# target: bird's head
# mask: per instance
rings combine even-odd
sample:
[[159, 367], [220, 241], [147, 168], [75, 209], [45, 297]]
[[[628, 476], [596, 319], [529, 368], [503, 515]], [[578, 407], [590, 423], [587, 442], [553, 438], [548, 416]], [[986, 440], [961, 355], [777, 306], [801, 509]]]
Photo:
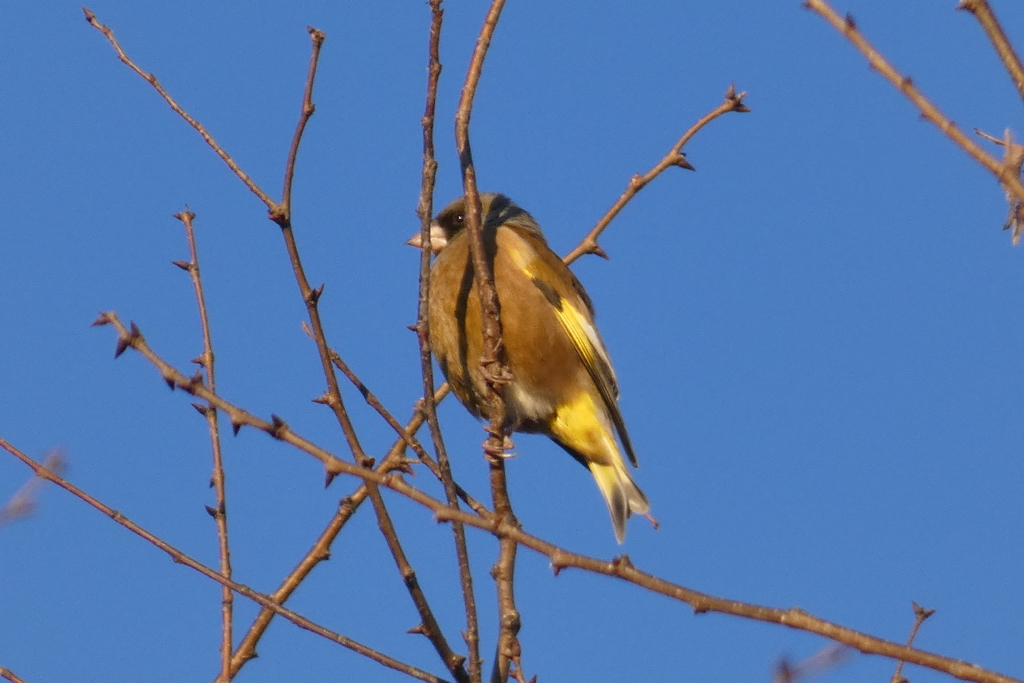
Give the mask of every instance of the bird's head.
[[[505, 223], [512, 223], [540, 235], [540, 229], [535, 220], [524, 210], [503, 194], [495, 193], [480, 193], [484, 230], [494, 230]], [[431, 224], [429, 249], [435, 254], [439, 253], [453, 238], [466, 228], [466, 204], [465, 197], [459, 197], [439, 212]], [[421, 233], [416, 233], [406, 244], [419, 248], [423, 247]]]

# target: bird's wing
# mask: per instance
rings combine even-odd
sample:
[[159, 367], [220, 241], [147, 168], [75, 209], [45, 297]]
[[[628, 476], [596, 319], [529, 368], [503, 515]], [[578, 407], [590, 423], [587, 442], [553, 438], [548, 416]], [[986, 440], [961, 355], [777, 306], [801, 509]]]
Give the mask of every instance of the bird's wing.
[[[618, 394], [617, 380], [604, 344], [593, 322], [589, 298], [584, 293], [575, 297], [578, 301], [561, 295], [550, 283], [556, 283], [565, 278], [565, 273], [556, 273], [555, 267], [565, 267], [552, 251], [552, 256], [557, 263], [548, 264], [533, 247], [522, 249], [509, 249], [513, 261], [530, 279], [550, 304], [555, 315], [598, 389], [630, 461], [636, 467], [638, 463], [617, 402]], [[569, 271], [575, 291], [579, 294], [582, 289], [574, 275]]]

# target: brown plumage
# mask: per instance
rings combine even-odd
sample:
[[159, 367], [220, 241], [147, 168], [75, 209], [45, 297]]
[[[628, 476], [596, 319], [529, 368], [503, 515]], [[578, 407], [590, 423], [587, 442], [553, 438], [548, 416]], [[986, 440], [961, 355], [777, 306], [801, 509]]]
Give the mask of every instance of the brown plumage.
[[[507, 413], [507, 430], [546, 434], [592, 472], [609, 508], [617, 540], [623, 542], [626, 522], [631, 512], [647, 514], [649, 502], [628, 474], [615, 433], [633, 466], [637, 462], [617, 403], [618, 387], [608, 356], [594, 324], [593, 307], [579, 280], [548, 246], [536, 220], [502, 194], [481, 193], [485, 249], [492, 262], [501, 312], [505, 360], [513, 379], [502, 387]], [[464, 201], [461, 197], [439, 213], [431, 229], [431, 248], [438, 254], [431, 271], [430, 338], [432, 350], [456, 397], [475, 416], [487, 419], [486, 385], [481, 374], [482, 336], [479, 300], [473, 281], [468, 232], [464, 228]], [[418, 235], [409, 242], [419, 247]]]

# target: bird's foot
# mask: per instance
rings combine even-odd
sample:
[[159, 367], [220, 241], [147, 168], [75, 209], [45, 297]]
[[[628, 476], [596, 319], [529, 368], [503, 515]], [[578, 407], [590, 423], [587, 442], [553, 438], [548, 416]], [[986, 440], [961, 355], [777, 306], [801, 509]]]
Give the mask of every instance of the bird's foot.
[[483, 450], [487, 456], [505, 459], [516, 457], [519, 453], [509, 453], [515, 446], [509, 435], [502, 435], [502, 443], [500, 448], [495, 448], [490, 437], [483, 444]]

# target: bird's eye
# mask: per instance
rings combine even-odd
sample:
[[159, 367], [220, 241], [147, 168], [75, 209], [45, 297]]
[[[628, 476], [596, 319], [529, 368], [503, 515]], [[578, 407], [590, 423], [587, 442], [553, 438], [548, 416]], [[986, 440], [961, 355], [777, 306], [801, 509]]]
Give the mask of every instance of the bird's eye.
[[464, 214], [460, 213], [456, 216], [456, 224], [460, 225], [461, 226], [464, 222]]

